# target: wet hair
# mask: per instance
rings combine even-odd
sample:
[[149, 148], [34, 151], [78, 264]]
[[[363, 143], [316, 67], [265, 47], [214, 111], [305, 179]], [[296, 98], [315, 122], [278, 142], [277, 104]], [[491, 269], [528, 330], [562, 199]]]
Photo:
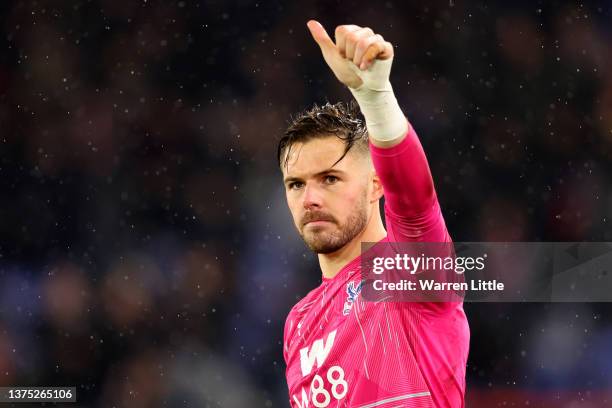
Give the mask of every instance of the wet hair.
[[322, 106], [315, 105], [293, 117], [287, 129], [279, 142], [277, 152], [277, 158], [279, 165], [287, 167], [291, 147], [298, 142], [306, 142], [313, 139], [334, 136], [342, 140], [345, 144], [344, 152], [334, 165], [341, 161], [351, 149], [355, 148], [364, 153], [369, 153], [368, 135], [364, 119], [356, 102], [352, 101], [348, 103], [339, 102], [334, 104], [327, 103]]

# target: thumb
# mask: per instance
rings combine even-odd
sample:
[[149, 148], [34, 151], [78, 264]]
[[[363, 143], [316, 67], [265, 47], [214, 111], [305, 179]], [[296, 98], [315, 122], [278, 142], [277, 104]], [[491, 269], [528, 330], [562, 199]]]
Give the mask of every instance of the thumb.
[[331, 39], [325, 29], [318, 21], [314, 20], [309, 20], [307, 25], [313, 38], [317, 43], [323, 51], [335, 48], [335, 44]]

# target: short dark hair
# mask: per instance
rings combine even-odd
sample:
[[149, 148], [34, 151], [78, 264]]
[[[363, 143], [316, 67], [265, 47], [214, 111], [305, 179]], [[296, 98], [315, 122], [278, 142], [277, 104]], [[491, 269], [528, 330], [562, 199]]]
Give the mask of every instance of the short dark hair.
[[[287, 165], [291, 146], [297, 142], [305, 142], [312, 139], [333, 136], [337, 137], [345, 142], [346, 147], [343, 154], [334, 165], [341, 161], [353, 146], [365, 152], [369, 151], [368, 135], [363, 116], [356, 102], [352, 101], [348, 103], [339, 102], [334, 104], [327, 103], [322, 106], [315, 105], [311, 108], [301, 112], [293, 117], [287, 129], [279, 142], [277, 152], [277, 158], [279, 165]], [[284, 156], [284, 163], [280, 162]]]

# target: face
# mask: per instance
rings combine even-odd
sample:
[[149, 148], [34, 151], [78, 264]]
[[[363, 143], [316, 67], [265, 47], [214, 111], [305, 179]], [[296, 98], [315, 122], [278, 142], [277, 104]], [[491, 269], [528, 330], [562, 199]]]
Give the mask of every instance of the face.
[[377, 210], [378, 199], [372, 200], [372, 178], [374, 174], [370, 161], [353, 147], [339, 163], [333, 165], [344, 154], [345, 145], [343, 141], [335, 137], [313, 139], [304, 143], [296, 143], [291, 146], [287, 166], [282, 167], [288, 204], [298, 231], [310, 249], [317, 253], [332, 253], [343, 247], [361, 233], [367, 225], [375, 201]]

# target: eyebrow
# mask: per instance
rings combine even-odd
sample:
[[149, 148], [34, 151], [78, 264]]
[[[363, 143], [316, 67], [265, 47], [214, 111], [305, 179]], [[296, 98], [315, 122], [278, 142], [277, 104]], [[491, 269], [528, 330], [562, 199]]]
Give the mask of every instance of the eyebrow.
[[[333, 173], [346, 174], [344, 171], [337, 169], [330, 168], [319, 172], [314, 174], [313, 177], [316, 177]], [[300, 181], [302, 181], [302, 178], [290, 176], [284, 178], [284, 180], [283, 180], [285, 184], [289, 182]]]

